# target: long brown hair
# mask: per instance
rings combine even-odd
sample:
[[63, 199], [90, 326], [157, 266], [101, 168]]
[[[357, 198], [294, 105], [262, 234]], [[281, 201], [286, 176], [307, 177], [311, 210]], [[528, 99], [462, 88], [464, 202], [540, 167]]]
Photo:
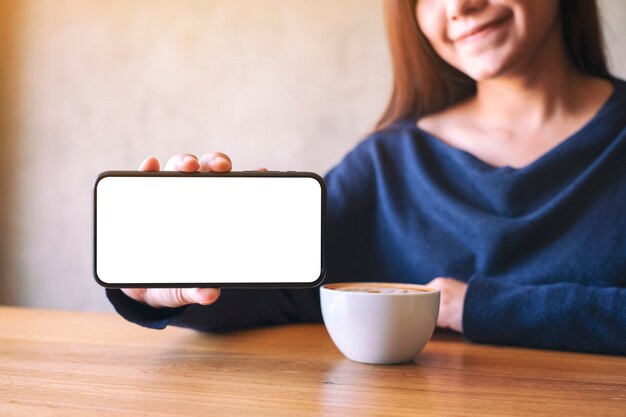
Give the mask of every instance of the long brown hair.
[[[374, 129], [380, 130], [399, 120], [407, 118], [414, 119], [450, 106], [475, 94], [476, 90], [475, 81], [440, 58], [430, 45], [418, 25], [416, 17], [416, 4], [418, 0], [384, 0], [384, 11], [393, 69], [393, 88], [387, 107]], [[560, 0], [560, 9], [564, 41], [572, 62], [582, 71], [589, 74], [604, 77], [609, 76], [604, 49], [604, 41], [601, 31], [596, 0]]]

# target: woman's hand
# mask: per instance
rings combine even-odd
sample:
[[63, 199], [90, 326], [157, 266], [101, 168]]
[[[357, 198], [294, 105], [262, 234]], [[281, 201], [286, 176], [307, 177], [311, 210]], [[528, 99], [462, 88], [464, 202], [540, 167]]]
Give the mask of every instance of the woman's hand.
[[467, 284], [461, 281], [451, 278], [437, 277], [425, 286], [441, 290], [440, 308], [437, 323], [437, 327], [449, 328], [461, 333], [463, 332], [462, 323], [465, 296], [467, 291]]
[[[126, 288], [122, 290], [128, 297], [156, 308], [163, 307], [178, 307], [190, 304], [197, 304], [208, 305], [213, 303], [219, 298], [220, 290], [216, 288]], [[217, 152], [211, 152], [202, 156], [199, 160], [196, 156], [189, 154], [178, 154], [168, 159], [164, 170], [174, 170], [182, 172], [229, 172], [232, 168], [232, 163], [229, 157], [225, 154]], [[139, 171], [152, 172], [160, 170], [160, 163], [156, 157], [150, 155], [140, 166]], [[258, 171], [265, 172], [267, 168], [259, 168]]]
[[[189, 154], [177, 154], [168, 159], [164, 170], [186, 172], [229, 172], [232, 168], [232, 163], [229, 157], [225, 154], [217, 152], [210, 152], [202, 156], [199, 161], [195, 155]], [[158, 159], [153, 156], [149, 156], [139, 167], [139, 171], [160, 171], [160, 166]], [[258, 171], [268, 171], [264, 168], [259, 168]]]
[[125, 288], [121, 290], [129, 297], [135, 300], [156, 308], [165, 307], [178, 307], [190, 304], [197, 304], [208, 305], [214, 303], [219, 297], [221, 291], [217, 288]]

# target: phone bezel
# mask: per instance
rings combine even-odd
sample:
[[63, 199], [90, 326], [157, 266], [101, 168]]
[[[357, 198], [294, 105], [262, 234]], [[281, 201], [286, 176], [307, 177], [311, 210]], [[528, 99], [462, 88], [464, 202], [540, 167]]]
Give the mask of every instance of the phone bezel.
[[[92, 211], [93, 235], [93, 275], [97, 283], [104, 288], [191, 288], [195, 287], [202, 288], [313, 288], [319, 286], [323, 281], [326, 274], [325, 255], [326, 221], [326, 186], [322, 177], [316, 173], [303, 171], [269, 171], [265, 172], [253, 171], [232, 171], [223, 173], [207, 172], [200, 172], [186, 173], [175, 171], [144, 172], [140, 171], [106, 171], [99, 174], [93, 182], [93, 207]], [[263, 178], [280, 177], [313, 178], [320, 184], [321, 192], [321, 258], [320, 275], [315, 281], [307, 283], [298, 282], [262, 283], [181, 283], [142, 283], [112, 284], [101, 280], [97, 273], [97, 187], [99, 182], [106, 177], [183, 177], [192, 178], [215, 177], [259, 177]]]

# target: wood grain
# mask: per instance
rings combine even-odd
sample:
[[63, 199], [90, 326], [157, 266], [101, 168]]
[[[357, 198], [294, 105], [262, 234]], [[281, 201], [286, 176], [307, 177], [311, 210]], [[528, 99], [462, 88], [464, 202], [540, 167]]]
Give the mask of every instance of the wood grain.
[[390, 366], [363, 365], [346, 360], [335, 348], [322, 325], [297, 325], [249, 330], [225, 335], [204, 334], [177, 328], [155, 331], [129, 324], [114, 314], [80, 313], [0, 307], [0, 416], [128, 416], [223, 416], [262, 415], [275, 416], [406, 416], [410, 415], [495, 416], [624, 416], [626, 408], [626, 358], [621, 357], [536, 350], [465, 343], [458, 335], [437, 334], [414, 363]]

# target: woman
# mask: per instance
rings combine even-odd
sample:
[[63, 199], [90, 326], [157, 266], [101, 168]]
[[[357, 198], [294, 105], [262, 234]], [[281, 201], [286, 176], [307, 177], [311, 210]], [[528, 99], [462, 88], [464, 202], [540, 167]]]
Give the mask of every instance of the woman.
[[[606, 68], [595, 1], [543, 1], [540, 8], [528, 0], [398, 0], [386, 2], [386, 14], [394, 68], [394, 88], [389, 105], [376, 129], [325, 176], [328, 190], [327, 282], [358, 280], [415, 282], [441, 288], [442, 298], [438, 325], [463, 333], [468, 340], [546, 348], [626, 354], [626, 215], [626, 83], [611, 77]], [[321, 319], [317, 290], [226, 290], [206, 289], [108, 290], [108, 296], [120, 314], [134, 322], [159, 329], [171, 324], [203, 330], [227, 330], [249, 326]], [[225, 154], [211, 153], [198, 160], [189, 154], [171, 158], [166, 169], [226, 172], [233, 166]], [[159, 170], [159, 162], [150, 156], [139, 169], [147, 171]]]

